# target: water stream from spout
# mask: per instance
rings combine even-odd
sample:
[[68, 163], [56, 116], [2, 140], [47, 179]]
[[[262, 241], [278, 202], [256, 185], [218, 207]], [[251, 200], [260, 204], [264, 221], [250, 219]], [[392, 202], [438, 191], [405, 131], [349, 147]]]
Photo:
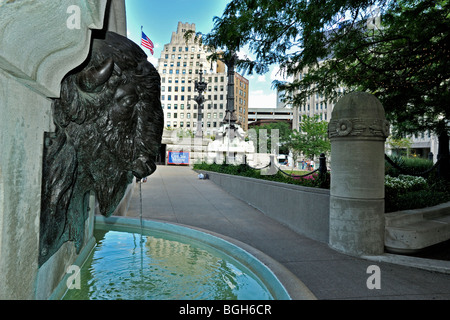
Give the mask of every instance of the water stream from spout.
[[143, 213], [142, 196], [142, 181], [139, 181], [139, 188], [140, 206], [140, 219], [141, 237], [141, 244], [144, 240], [143, 239]]
[[143, 283], [144, 277], [143, 271], [144, 269], [143, 262], [144, 250], [143, 246], [145, 241], [143, 231], [143, 214], [142, 195], [142, 180], [139, 180], [139, 187], [140, 207], [140, 255], [140, 260], [141, 266], [140, 271], [141, 279], [141, 283]]

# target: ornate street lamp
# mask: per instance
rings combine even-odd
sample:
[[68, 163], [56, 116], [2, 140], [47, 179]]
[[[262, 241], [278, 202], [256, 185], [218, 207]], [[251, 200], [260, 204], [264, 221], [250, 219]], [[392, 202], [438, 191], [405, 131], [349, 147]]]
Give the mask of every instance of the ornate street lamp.
[[[203, 81], [203, 70], [201, 69], [199, 75], [200, 73], [200, 81], [195, 80], [195, 86], [194, 90], [198, 92], [199, 94], [194, 99], [196, 102], [198, 106], [198, 111], [197, 128], [195, 136], [198, 137], [202, 138], [203, 137], [202, 128], [203, 108], [203, 104], [205, 101], [203, 94], [207, 87], [207, 83]], [[201, 68], [203, 67], [202, 65]]]
[[[234, 93], [235, 67], [238, 57], [235, 51], [231, 51], [229, 57], [225, 58], [224, 56], [223, 61], [227, 67], [227, 100], [226, 111], [225, 116], [222, 123], [229, 123], [229, 129], [235, 129], [235, 123], [237, 122], [237, 118], [235, 113], [234, 102], [235, 98]], [[230, 136], [230, 131], [229, 134]]]

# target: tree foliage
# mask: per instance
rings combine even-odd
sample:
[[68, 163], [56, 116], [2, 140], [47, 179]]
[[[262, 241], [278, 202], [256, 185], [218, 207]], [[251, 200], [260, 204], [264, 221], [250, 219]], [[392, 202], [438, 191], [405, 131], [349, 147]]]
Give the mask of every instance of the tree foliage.
[[[256, 135], [249, 138], [256, 142], [257, 152], [261, 152], [259, 144], [262, 141], [267, 141], [267, 145], [264, 145], [270, 153], [277, 146], [272, 146], [272, 135], [278, 135], [278, 154], [286, 154], [290, 152], [287, 145], [291, 138], [291, 128], [289, 124], [285, 122], [278, 122], [274, 123], [269, 123], [258, 126], [253, 127], [252, 130], [249, 130], [249, 135]], [[263, 131], [265, 136], [262, 137]]]
[[[370, 92], [379, 98], [385, 108], [387, 116], [399, 134], [430, 130], [441, 136], [448, 135], [450, 114], [449, 76], [450, 72], [449, 36], [450, 24], [450, 4], [448, 0], [437, 1], [433, 0], [335, 0], [331, 1], [283, 0], [231, 0], [221, 17], [215, 17], [213, 30], [202, 39], [207, 45], [237, 50], [247, 44], [255, 56], [255, 60], [245, 59], [237, 63], [241, 71], [265, 73], [271, 64], [277, 64], [289, 75], [303, 75], [292, 82], [274, 82], [275, 87], [285, 91], [287, 101], [298, 107], [305, 103], [306, 99], [316, 92], [325, 95], [328, 100], [336, 101], [341, 95], [335, 88], [344, 87], [351, 91], [356, 90]], [[367, 22], [373, 21], [374, 15], [379, 15], [380, 25], [369, 29]]]
[[322, 153], [327, 153], [330, 151], [331, 147], [327, 132], [328, 126], [326, 122], [319, 120], [319, 115], [315, 115], [314, 117], [309, 117], [304, 115], [300, 124], [300, 131], [293, 130], [288, 146], [292, 151], [295, 159], [301, 154], [302, 154], [310, 159], [314, 159], [318, 155]]

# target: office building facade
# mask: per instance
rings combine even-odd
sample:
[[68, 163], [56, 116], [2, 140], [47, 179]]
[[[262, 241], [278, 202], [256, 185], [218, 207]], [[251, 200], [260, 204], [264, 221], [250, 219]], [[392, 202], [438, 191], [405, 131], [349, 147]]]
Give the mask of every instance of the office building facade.
[[[185, 34], [189, 29], [195, 32], [195, 24], [178, 22], [177, 31], [173, 32], [170, 43], [165, 44], [158, 62], [158, 71], [161, 77], [161, 102], [164, 112], [165, 128], [180, 129], [193, 132], [197, 131], [198, 113], [198, 106], [194, 99], [198, 94], [195, 90], [195, 80], [200, 81], [200, 71], [203, 71], [203, 81], [207, 83], [207, 88], [203, 94], [206, 100], [203, 106], [203, 116], [202, 120], [203, 132], [205, 136], [211, 136], [215, 134], [225, 116], [227, 96], [227, 75], [224, 64], [220, 62], [211, 62], [207, 60], [208, 52], [206, 47], [196, 42], [192, 36], [186, 43]], [[247, 124], [246, 111], [248, 113], [248, 80], [236, 73], [235, 80], [235, 102], [235, 109], [243, 124]], [[239, 87], [245, 85], [245, 91]], [[242, 95], [237, 95], [242, 92]]]

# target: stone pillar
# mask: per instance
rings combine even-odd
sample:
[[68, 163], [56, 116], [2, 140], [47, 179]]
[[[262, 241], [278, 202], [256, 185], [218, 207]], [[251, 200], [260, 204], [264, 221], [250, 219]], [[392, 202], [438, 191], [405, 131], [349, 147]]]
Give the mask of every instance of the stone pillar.
[[386, 120], [384, 109], [378, 99], [369, 93], [361, 92], [354, 92], [343, 97], [334, 108], [329, 125], [329, 135], [331, 142], [331, 176], [329, 245], [336, 250], [353, 255], [377, 255], [384, 253], [384, 178], [385, 174], [384, 145], [386, 139], [389, 135], [389, 124]]
[[[68, 72], [81, 64], [86, 58], [89, 52], [91, 37], [91, 29], [102, 29], [107, 0], [40, 0], [0, 1], [0, 193], [0, 299], [22, 299], [47, 298], [53, 288], [43, 288], [40, 284], [47, 281], [39, 281], [38, 257], [42, 170], [44, 133], [54, 131], [50, 98], [57, 98], [60, 94], [61, 81]], [[40, 272], [40, 277], [55, 277], [56, 283], [66, 271], [61, 263]], [[68, 258], [66, 263], [71, 263]]]

